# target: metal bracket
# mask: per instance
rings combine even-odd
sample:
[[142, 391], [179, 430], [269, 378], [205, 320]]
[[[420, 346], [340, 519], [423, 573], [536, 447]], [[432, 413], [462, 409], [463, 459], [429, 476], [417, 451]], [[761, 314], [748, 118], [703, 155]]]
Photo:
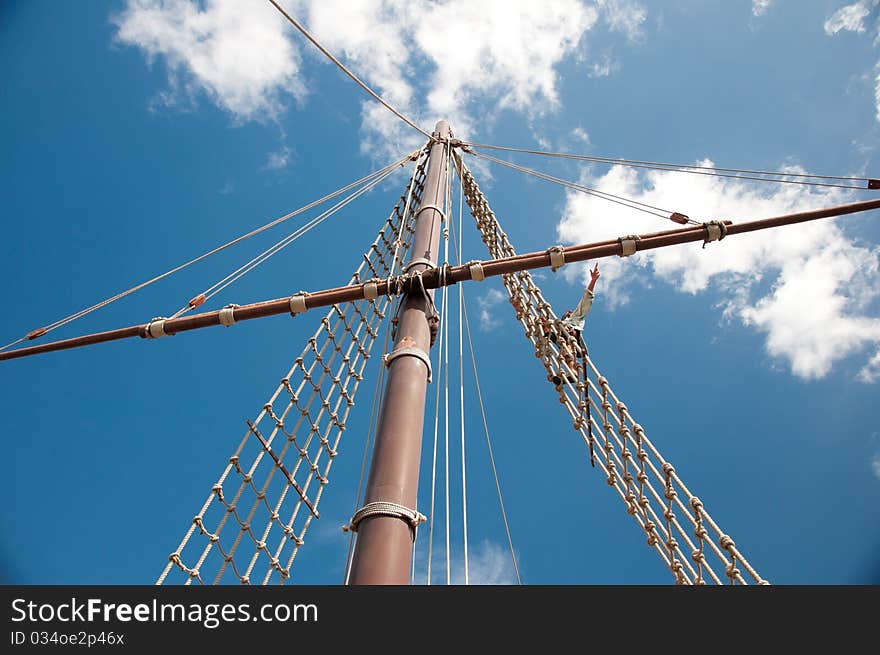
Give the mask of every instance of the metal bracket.
[[221, 309], [218, 314], [218, 318], [221, 325], [228, 327], [232, 326], [235, 322], [234, 311], [239, 305], [235, 304], [229, 304]]
[[153, 339], [169, 336], [173, 336], [173, 334], [169, 334], [165, 332], [164, 327], [166, 320], [164, 317], [154, 317], [147, 326], [145, 332], [145, 337]]
[[295, 315], [307, 311], [306, 298], [309, 295], [305, 292], [299, 292], [299, 293], [291, 296], [289, 300], [289, 306], [291, 315]]
[[378, 296], [378, 285], [376, 281], [370, 281], [363, 284], [364, 299], [369, 300], [375, 300]]
[[472, 261], [467, 264], [470, 274], [471, 280], [477, 281], [481, 281], [485, 280], [485, 274], [481, 262], [477, 261]]
[[704, 240], [703, 247], [704, 249], [706, 244], [716, 241], [722, 240], [727, 234], [727, 225], [722, 221], [716, 220], [702, 224], [706, 231], [706, 236]]
[[427, 368], [427, 382], [432, 383], [432, 369], [430, 359], [427, 353], [420, 349], [412, 347], [400, 348], [384, 355], [383, 360], [387, 368], [392, 363], [394, 359], [404, 356], [411, 356], [416, 358], [423, 362]]
[[442, 222], [446, 220], [446, 215], [442, 208], [434, 204], [427, 204], [420, 207], [415, 213], [414, 219], [417, 219], [421, 212], [427, 209], [433, 209], [440, 213]]
[[637, 243], [641, 238], [637, 235], [631, 235], [626, 237], [622, 237], [618, 240], [621, 246], [621, 252], [620, 257], [627, 257], [633, 255], [637, 250]]
[[555, 273], [560, 268], [565, 265], [565, 254], [563, 246], [557, 245], [548, 249], [548, 253], [550, 257], [551, 270]]
[[429, 268], [436, 268], [436, 264], [431, 260], [427, 258], [422, 257], [412, 259], [404, 268], [403, 271], [404, 274], [409, 272], [410, 268], [416, 265], [422, 264], [427, 266]]

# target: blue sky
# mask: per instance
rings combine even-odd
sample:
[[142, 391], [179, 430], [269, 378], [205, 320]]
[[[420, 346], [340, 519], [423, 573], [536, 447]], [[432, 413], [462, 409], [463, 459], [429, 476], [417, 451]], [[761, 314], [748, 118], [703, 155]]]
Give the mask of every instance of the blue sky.
[[[356, 179], [421, 143], [316, 53], [268, 3], [139, 1], [108, 3], [5, 2], [0, 10], [0, 57], [5, 93], [0, 126], [3, 220], [0, 260], [6, 311], [2, 343], [132, 285]], [[878, 176], [878, 7], [876, 1], [559, 1], [533, 7], [451, 1], [440, 3], [284, 3], [372, 85], [426, 127], [445, 116], [462, 137], [490, 143], [665, 161]], [[595, 306], [585, 331], [591, 354], [650, 437], [763, 576], [775, 583], [880, 583], [880, 436], [875, 415], [880, 364], [880, 230], [875, 213], [655, 256], [603, 262]], [[154, 341], [133, 340], [2, 363], [0, 405], [7, 473], [3, 478], [0, 578], [11, 583], [151, 583], [211, 488], [231, 451], [320, 318], [308, 315], [294, 320], [280, 317]], [[495, 302], [500, 283], [466, 287], [497, 463], [523, 579], [527, 583], [664, 584], [671, 578], [589, 460], [506, 304]], [[668, 174], [648, 176], [521, 155], [515, 161], [570, 179], [580, 179], [703, 219], [742, 220], [871, 197], [867, 192], [829, 192]], [[406, 178], [399, 174], [214, 299], [215, 307], [343, 284], [400, 193]], [[519, 251], [667, 227], [516, 173], [470, 161], [482, 187]], [[333, 585], [341, 580], [347, 539], [338, 528], [351, 516], [375, 373], [374, 360], [334, 468], [321, 515], [296, 563], [296, 581]], [[168, 313], [291, 229], [269, 232], [54, 333], [60, 338], [137, 323]], [[467, 401], [469, 527], [473, 570], [484, 581], [511, 581], [503, 531], [472, 391]], [[558, 313], [578, 300], [584, 269], [571, 268], [539, 280]], [[472, 227], [465, 232], [465, 259], [484, 256]], [[423, 468], [419, 508], [427, 507], [429, 473]], [[453, 541], [460, 544], [460, 514], [453, 514]], [[431, 429], [427, 429], [422, 461], [429, 463]]]

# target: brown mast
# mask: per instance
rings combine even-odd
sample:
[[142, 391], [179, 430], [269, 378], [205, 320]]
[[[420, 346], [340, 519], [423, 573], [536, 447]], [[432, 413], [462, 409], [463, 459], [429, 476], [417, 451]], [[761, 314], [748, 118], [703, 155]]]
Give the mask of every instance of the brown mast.
[[[403, 296], [395, 343], [389, 357], [386, 387], [378, 425], [364, 505], [352, 521], [358, 532], [349, 582], [357, 585], [380, 584], [408, 584], [412, 554], [420, 458], [431, 344], [430, 318], [434, 310], [421, 289], [413, 289]], [[425, 270], [437, 264], [441, 224], [444, 218], [441, 210], [447, 187], [448, 138], [452, 137], [448, 123], [442, 120], [436, 125], [421, 204], [417, 214], [411, 261], [406, 268], [410, 272]], [[427, 292], [433, 300], [433, 289]]]

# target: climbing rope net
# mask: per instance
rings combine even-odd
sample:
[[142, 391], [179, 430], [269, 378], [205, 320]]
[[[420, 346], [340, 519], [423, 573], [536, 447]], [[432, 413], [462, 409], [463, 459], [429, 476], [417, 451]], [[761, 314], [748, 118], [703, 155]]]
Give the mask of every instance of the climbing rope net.
[[[627, 512], [645, 532], [647, 545], [655, 551], [671, 572], [677, 584], [722, 584], [725, 580], [731, 584], [768, 584], [738, 550], [732, 538], [725, 534], [709, 514], [700, 499], [691, 493], [670, 462], [665, 460], [588, 355], [581, 350], [573, 335], [563, 327], [528, 270], [502, 276], [509, 300], [537, 357], [543, 364], [575, 429], [590, 449], [591, 457], [624, 504]], [[456, 158], [468, 205], [492, 259], [514, 256], [516, 252], [470, 172], [460, 158]]]
[[[319, 518], [319, 505], [370, 354], [393, 299], [386, 296], [332, 306], [307, 344], [248, 428], [220, 476], [157, 580], [157, 584], [176, 583], [284, 583], [291, 577], [291, 569], [313, 519]], [[424, 182], [426, 159], [421, 158], [404, 192], [348, 283], [352, 285], [398, 273], [409, 249]]]

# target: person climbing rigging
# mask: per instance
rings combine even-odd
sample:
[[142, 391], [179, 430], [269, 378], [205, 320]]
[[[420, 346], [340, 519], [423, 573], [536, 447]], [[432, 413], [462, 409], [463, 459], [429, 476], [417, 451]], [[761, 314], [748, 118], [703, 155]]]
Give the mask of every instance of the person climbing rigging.
[[595, 266], [590, 272], [591, 278], [589, 284], [585, 289], [581, 298], [575, 309], [566, 311], [562, 317], [562, 323], [576, 333], [575, 335], [579, 342], [583, 344], [581, 334], [587, 314], [590, 312], [594, 298], [594, 291], [595, 285], [600, 276], [597, 262]]
[[[593, 443], [591, 410], [590, 409], [588, 370], [587, 359], [588, 351], [582, 336], [582, 332], [586, 316], [591, 310], [594, 298], [594, 291], [595, 285], [600, 275], [597, 262], [590, 272], [591, 276], [590, 281], [574, 311], [569, 310], [564, 313], [561, 322], [570, 332], [577, 346], [581, 362], [581, 369], [583, 376], [583, 397], [580, 404], [585, 414], [585, 421], [588, 433], [588, 439], [591, 466], [595, 467], [595, 459]], [[574, 362], [569, 362], [569, 367], [577, 370], [576, 357]]]
[[[595, 266], [590, 272], [591, 279], [575, 309], [565, 311], [560, 320], [561, 330], [565, 332], [569, 339], [560, 339], [560, 347], [562, 358], [572, 371], [578, 371], [577, 359], [588, 353], [585, 343], [582, 337], [582, 332], [586, 317], [591, 310], [594, 298], [594, 287], [600, 275], [597, 262]], [[568, 345], [569, 341], [573, 342], [573, 348]], [[577, 379], [569, 379], [571, 383]]]

